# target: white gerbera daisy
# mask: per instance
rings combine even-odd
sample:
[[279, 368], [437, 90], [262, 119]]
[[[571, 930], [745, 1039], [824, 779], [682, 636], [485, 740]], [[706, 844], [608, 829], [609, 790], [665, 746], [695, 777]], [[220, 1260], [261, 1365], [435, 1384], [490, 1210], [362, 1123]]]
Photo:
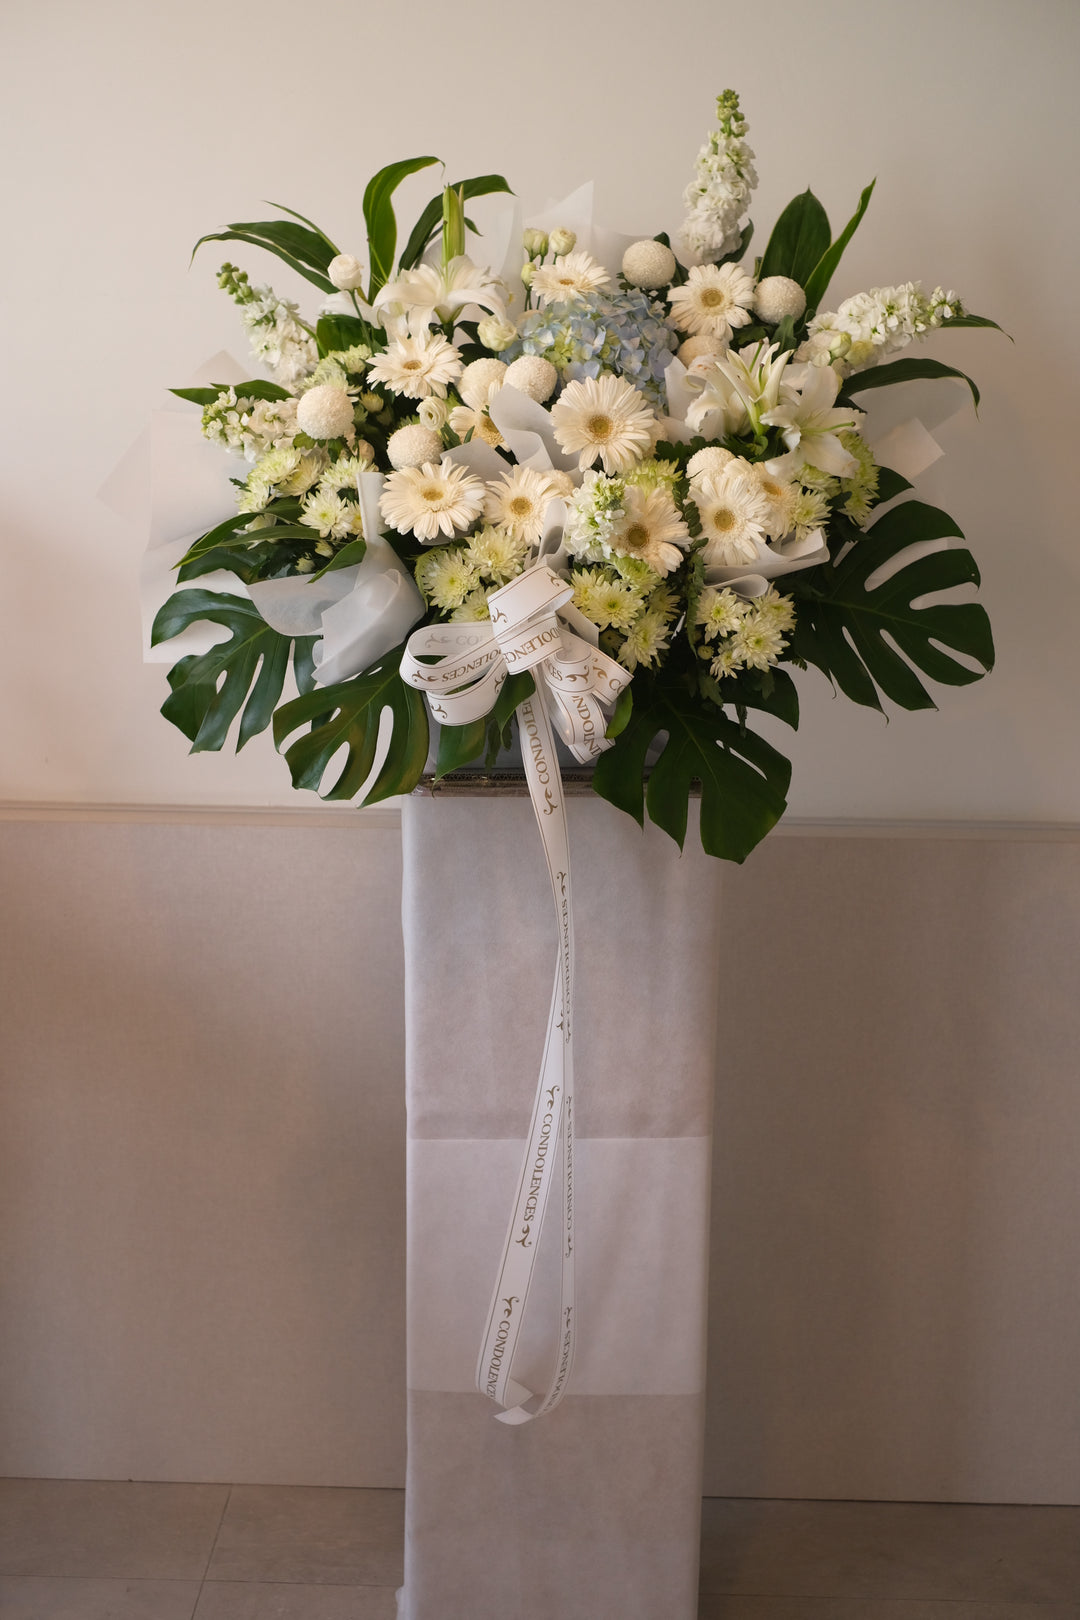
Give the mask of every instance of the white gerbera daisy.
[[551, 476], [537, 470], [522, 466], [516, 466], [488, 484], [483, 513], [491, 523], [499, 525], [533, 545], [541, 539], [545, 509], [552, 496]]
[[706, 565], [730, 566], [756, 560], [758, 544], [764, 541], [769, 512], [765, 497], [755, 476], [746, 462], [736, 458], [716, 475], [707, 474], [695, 482], [692, 492], [697, 506], [706, 543], [704, 554]]
[[755, 289], [753, 279], [733, 263], [717, 266], [710, 264], [690, 268], [687, 282], [668, 293], [673, 323], [679, 330], [692, 334], [704, 334], [723, 339], [729, 338], [733, 329], [749, 324]]
[[483, 504], [484, 486], [480, 479], [453, 463], [436, 464], [426, 463], [420, 468], [404, 468], [387, 475], [380, 500], [380, 510], [389, 525], [399, 532], [412, 532], [423, 542], [432, 543], [442, 534], [448, 537], [465, 530], [479, 516]]
[[625, 491], [623, 519], [610, 537], [612, 551], [643, 561], [657, 574], [664, 577], [682, 563], [682, 552], [690, 543], [690, 533], [670, 494], [662, 489], [645, 489], [628, 484]]
[[531, 549], [527, 539], [504, 528], [493, 525], [487, 525], [471, 537], [466, 555], [480, 573], [498, 584], [505, 583], [522, 571]]
[[557, 257], [552, 265], [539, 267], [535, 270], [531, 284], [533, 292], [542, 305], [575, 302], [591, 292], [609, 289], [610, 277], [602, 265], [587, 252], [581, 251]]
[[417, 583], [427, 600], [444, 611], [459, 608], [478, 584], [477, 570], [468, 560], [463, 547], [458, 546], [441, 547], [420, 559], [415, 570]]
[[797, 484], [776, 476], [763, 464], [756, 464], [753, 471], [768, 507], [766, 527], [771, 538], [778, 539], [788, 534], [794, 526], [800, 492]]
[[580, 452], [579, 466], [582, 471], [592, 466], [599, 456], [606, 473], [628, 471], [652, 449], [658, 421], [642, 394], [621, 377], [604, 372], [597, 378], [570, 382], [550, 411], [552, 424], [558, 445], [566, 453]]
[[369, 379], [382, 383], [393, 392], [416, 400], [433, 394], [441, 398], [445, 397], [448, 385], [460, 375], [461, 363], [458, 351], [439, 333], [425, 333], [421, 336], [403, 335], [395, 338], [384, 352], [373, 359], [368, 368]]
[[449, 418], [449, 426], [463, 443], [471, 438], [479, 439], [495, 448], [503, 447], [505, 442], [500, 431], [485, 408], [474, 408], [467, 405], [460, 405], [452, 408]]
[[649, 666], [658, 662], [660, 654], [668, 649], [669, 643], [669, 627], [662, 613], [651, 606], [631, 626], [623, 643], [617, 654], [618, 661], [631, 672], [641, 665]]

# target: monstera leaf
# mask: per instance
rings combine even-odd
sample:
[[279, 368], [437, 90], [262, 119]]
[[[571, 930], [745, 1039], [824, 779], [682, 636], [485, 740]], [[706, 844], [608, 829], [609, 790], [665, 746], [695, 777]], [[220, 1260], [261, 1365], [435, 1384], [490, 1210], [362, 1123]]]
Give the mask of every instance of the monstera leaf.
[[167, 674], [171, 692], [160, 710], [192, 743], [192, 752], [221, 749], [234, 719], [243, 705], [236, 751], [268, 725], [280, 697], [292, 647], [297, 686], [302, 693], [312, 686], [311, 651], [315, 638], [298, 638], [294, 643], [267, 626], [250, 600], [201, 589], [191, 589], [174, 594], [159, 610], [152, 629], [152, 645], [172, 638], [195, 622], [208, 621], [225, 626], [230, 632], [229, 639], [212, 647], [206, 654], [183, 657]]
[[[382, 714], [389, 711], [392, 727], [390, 750], [378, 775], [361, 802], [368, 805], [390, 796], [410, 792], [424, 771], [428, 747], [427, 710], [421, 693], [401, 680], [398, 671], [404, 643], [354, 679], [308, 693], [282, 706], [274, 716], [274, 739], [278, 750], [299, 727], [310, 724], [310, 729], [284, 750], [294, 787], [319, 791], [327, 799], [351, 799], [360, 792], [375, 764]], [[333, 758], [344, 747], [347, 752], [343, 770], [331, 787], [322, 793], [322, 785]]]
[[[611, 747], [597, 762], [592, 783], [596, 792], [643, 823], [644, 811], [682, 847], [685, 840], [690, 792], [697, 782], [701, 788], [700, 835], [706, 853], [740, 863], [784, 814], [791, 764], [767, 742], [726, 716], [719, 707], [702, 710], [683, 686], [657, 683], [649, 695], [636, 699], [630, 716]], [[667, 740], [644, 785], [647, 754], [659, 733], [667, 733]]]
[[[979, 572], [971, 553], [963, 548], [938, 550], [902, 563], [882, 582], [869, 585], [870, 576], [917, 543], [963, 536], [948, 514], [917, 501], [907, 501], [882, 515], [863, 536], [853, 529], [854, 542], [838, 561], [814, 570], [812, 581], [792, 580], [798, 614], [790, 655], [819, 667], [852, 701], [881, 710], [880, 692], [908, 710], [937, 707], [915, 670], [949, 686], [973, 683], [993, 667], [994, 647], [986, 611], [974, 603], [918, 603], [920, 599], [959, 586], [979, 583]], [[958, 652], [982, 666], [975, 670], [954, 656]]]

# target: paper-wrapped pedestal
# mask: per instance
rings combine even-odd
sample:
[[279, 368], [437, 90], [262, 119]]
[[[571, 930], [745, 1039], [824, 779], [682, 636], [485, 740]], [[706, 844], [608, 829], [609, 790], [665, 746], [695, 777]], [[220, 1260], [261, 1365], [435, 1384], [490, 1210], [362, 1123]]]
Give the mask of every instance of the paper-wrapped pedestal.
[[[540, 1063], [556, 953], [555, 920], [533, 812], [527, 798], [410, 798], [403, 814], [408, 1093], [408, 1445], [405, 1582], [398, 1605], [403, 1620], [692, 1620], [697, 1612], [711, 1110], [716, 1036], [719, 863], [703, 855], [691, 827], [685, 856], [654, 826], [645, 831], [592, 794], [568, 800], [577, 933], [575, 1161], [578, 1347], [569, 1393], [556, 1411], [516, 1428], [497, 1421], [495, 1406], [474, 1388], [477, 1354], [506, 1230]], [[544, 1238], [514, 1377], [543, 1390], [553, 1369], [559, 1324], [559, 1233]]]

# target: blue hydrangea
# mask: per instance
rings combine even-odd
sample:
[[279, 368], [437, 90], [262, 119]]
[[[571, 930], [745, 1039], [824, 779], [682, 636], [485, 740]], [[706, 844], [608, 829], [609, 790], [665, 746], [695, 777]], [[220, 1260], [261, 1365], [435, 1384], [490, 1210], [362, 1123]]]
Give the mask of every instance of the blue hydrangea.
[[664, 309], [639, 290], [606, 294], [594, 293], [572, 303], [563, 303], [527, 312], [519, 323], [520, 335], [500, 356], [506, 363], [523, 354], [541, 356], [554, 364], [563, 382], [597, 377], [603, 370], [621, 375], [656, 404], [663, 404], [664, 373], [679, 340], [664, 318]]

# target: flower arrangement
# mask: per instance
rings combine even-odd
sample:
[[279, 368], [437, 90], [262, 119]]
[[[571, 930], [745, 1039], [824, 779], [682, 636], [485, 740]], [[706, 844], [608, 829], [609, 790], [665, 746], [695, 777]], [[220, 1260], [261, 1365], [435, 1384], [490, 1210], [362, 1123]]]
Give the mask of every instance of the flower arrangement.
[[[232, 226], [207, 238], [266, 248], [320, 291], [323, 307], [313, 319], [229, 262], [218, 273], [270, 378], [174, 392], [200, 406], [202, 433], [238, 458], [236, 509], [189, 547], [153, 632], [159, 642], [204, 619], [226, 627], [230, 639], [173, 667], [164, 712], [198, 749], [221, 747], [239, 714], [238, 747], [270, 724], [297, 786], [367, 803], [413, 789], [429, 762], [429, 711], [439, 722], [436, 774], [495, 759], [509, 742], [514, 711], [538, 689], [574, 758], [593, 764], [594, 791], [684, 841], [689, 793], [700, 783], [702, 844], [710, 854], [741, 860], [783, 813], [791, 766], [748, 722], [755, 710], [798, 725], [796, 670], [813, 664], [856, 704], [933, 707], [922, 678], [962, 686], [992, 668], [994, 646], [983, 609], [938, 594], [980, 578], [948, 515], [903, 495], [912, 485], [873, 455], [858, 399], [872, 389], [923, 377], [968, 377], [940, 361], [901, 352], [934, 330], [996, 324], [968, 312], [954, 293], [909, 282], [825, 303], [834, 272], [871, 199], [871, 184], [838, 237], [810, 190], [790, 202], [755, 261], [746, 216], [756, 176], [737, 95], [726, 90], [685, 194], [686, 220], [678, 238], [580, 240], [572, 229], [526, 229], [507, 265], [484, 266], [466, 252], [469, 200], [510, 189], [496, 174], [445, 187], [425, 209], [399, 255], [392, 197], [401, 180], [438, 160], [422, 157], [384, 168], [364, 192], [368, 255], [362, 264], [301, 215]], [[242, 581], [245, 596], [190, 585], [220, 568]], [[290, 660], [299, 696], [280, 702]], [[389, 746], [378, 744], [389, 711]]]

